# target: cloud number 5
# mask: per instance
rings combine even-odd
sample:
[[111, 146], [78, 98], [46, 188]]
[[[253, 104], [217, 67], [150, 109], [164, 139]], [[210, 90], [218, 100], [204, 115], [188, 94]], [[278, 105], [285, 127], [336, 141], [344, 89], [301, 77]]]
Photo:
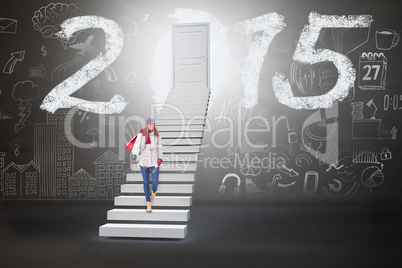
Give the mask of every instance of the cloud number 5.
[[372, 21], [371, 15], [356, 15], [346, 16], [322, 15], [311, 11], [309, 18], [309, 24], [304, 27], [294, 54], [293, 59], [302, 63], [311, 64], [328, 61], [333, 62], [338, 70], [338, 79], [336, 84], [333, 89], [323, 95], [306, 97], [295, 97], [292, 92], [290, 84], [288, 80], [284, 80], [285, 75], [278, 72], [273, 78], [273, 88], [275, 95], [279, 102], [292, 108], [297, 109], [313, 109], [328, 108], [332, 107], [333, 103], [338, 100], [342, 100], [348, 95], [349, 89], [353, 86], [356, 76], [356, 72], [350, 59], [344, 55], [327, 49], [314, 49], [315, 44], [318, 39], [320, 32], [322, 28], [369, 28]]

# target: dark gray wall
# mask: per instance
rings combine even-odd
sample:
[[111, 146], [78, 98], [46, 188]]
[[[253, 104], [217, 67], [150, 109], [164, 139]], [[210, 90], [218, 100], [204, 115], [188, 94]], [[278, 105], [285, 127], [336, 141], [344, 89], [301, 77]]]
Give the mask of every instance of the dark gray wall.
[[[150, 78], [158, 67], [154, 56], [161, 41], [176, 20], [166, 16], [175, 13], [175, 7], [208, 12], [225, 27], [226, 33], [217, 36], [227, 42], [213, 44], [212, 50], [215, 56], [228, 55], [223, 58], [227, 71], [220, 87], [211, 87], [212, 95], [207, 119], [209, 129], [205, 132], [197, 177], [195, 197], [201, 200], [235, 200], [233, 193], [238, 184], [240, 191], [238, 199], [278, 200], [298, 199], [343, 201], [357, 199], [398, 199], [402, 184], [398, 178], [400, 113], [402, 100], [399, 90], [401, 83], [398, 67], [401, 62], [400, 44], [390, 48], [392, 36], [400, 35], [399, 1], [82, 1], [66, 2], [75, 13], [67, 14], [63, 9], [59, 14], [41, 13], [53, 17], [54, 21], [43, 21], [48, 27], [46, 32], [35, 29], [35, 12], [50, 5], [49, 1], [8, 1], [2, 4], [0, 37], [2, 49], [0, 60], [2, 65], [0, 93], [1, 126], [2, 178], [3, 186], [0, 199], [109, 199], [119, 193], [119, 184], [124, 182], [124, 175], [129, 167], [129, 154], [121, 146], [141, 128], [134, 120], [124, 123], [131, 116], [148, 117], [153, 99]], [[72, 95], [89, 100], [108, 101], [116, 94], [123, 95], [130, 104], [118, 115], [100, 115], [74, 109], [60, 110], [52, 115], [40, 108], [41, 102], [54, 87], [95, 57], [97, 53], [87, 52], [81, 56], [71, 45], [84, 42], [93, 35], [92, 44], [99, 52], [103, 51], [105, 36], [100, 29], [90, 29], [79, 33], [71, 43], [65, 44], [47, 34], [57, 30], [63, 17], [82, 15], [97, 15], [116, 21], [125, 33], [125, 46], [117, 60], [111, 66], [117, 76], [108, 77], [105, 71]], [[348, 98], [326, 111], [292, 109], [278, 102], [273, 91], [272, 78], [278, 70], [290, 78], [295, 96], [307, 96], [302, 90], [312, 89], [312, 94], [321, 94], [320, 85], [328, 92], [336, 81], [336, 68], [330, 63], [298, 66], [292, 58], [301, 33], [312, 11], [326, 15], [372, 15], [371, 28], [343, 31], [339, 28], [323, 30], [315, 49], [325, 48], [347, 55], [356, 70], [355, 86]], [[237, 108], [245, 89], [240, 77], [247, 69], [243, 62], [261, 32], [248, 35], [236, 31], [236, 24], [271, 12], [283, 15], [286, 26], [274, 39], [268, 49], [259, 75], [258, 90], [258, 104], [251, 108]], [[257, 114], [270, 123], [270, 131], [265, 133], [248, 133], [252, 143], [268, 144], [265, 148], [259, 150], [248, 148], [244, 136], [238, 137], [239, 129], [243, 131], [249, 118]], [[108, 191], [105, 185], [103, 195], [94, 190], [99, 176], [108, 176], [107, 167], [114, 178], [112, 190]], [[88, 192], [69, 197], [69, 191], [78, 181], [88, 186]], [[74, 141], [72, 145], [66, 137], [65, 118], [70, 116]], [[251, 167], [247, 157], [271, 162], [263, 167]], [[33, 179], [7, 189], [20, 174]], [[263, 120], [253, 120], [247, 126], [251, 129], [264, 129]], [[311, 71], [315, 73], [312, 88], [302, 83]], [[361, 58], [362, 53], [384, 53], [373, 59]], [[222, 179], [229, 173], [237, 174], [240, 180], [230, 176], [223, 184]], [[378, 34], [389, 37], [375, 37], [381, 28], [389, 31]], [[317, 159], [312, 151], [327, 154]], [[226, 187], [224, 194], [217, 193], [222, 184]], [[227, 119], [217, 120], [219, 115], [226, 115]], [[223, 147], [232, 136], [234, 142]], [[311, 118], [322, 118], [305, 124]], [[212, 79], [220, 72], [211, 72]], [[230, 165], [227, 158], [236, 160]], [[231, 126], [233, 131], [222, 130]], [[374, 77], [378, 67], [379, 75]]]

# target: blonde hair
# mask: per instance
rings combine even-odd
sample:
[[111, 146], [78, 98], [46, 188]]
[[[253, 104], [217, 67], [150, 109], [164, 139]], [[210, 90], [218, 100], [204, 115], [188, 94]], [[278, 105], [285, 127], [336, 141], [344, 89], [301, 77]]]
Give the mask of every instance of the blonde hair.
[[[153, 129], [154, 136], [158, 137], [159, 139], [159, 133], [155, 125], [154, 127], [154, 131]], [[148, 125], [147, 123], [143, 129], [145, 132], [146, 133], [149, 131], [148, 126]]]

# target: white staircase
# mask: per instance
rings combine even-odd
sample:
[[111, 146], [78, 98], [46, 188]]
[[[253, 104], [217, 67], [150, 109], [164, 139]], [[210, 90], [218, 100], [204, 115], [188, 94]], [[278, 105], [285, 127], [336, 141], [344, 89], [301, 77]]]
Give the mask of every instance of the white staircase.
[[160, 168], [158, 188], [156, 198], [152, 202], [152, 212], [146, 212], [146, 202], [143, 189], [142, 175], [137, 163], [131, 163], [131, 172], [127, 173], [125, 184], [121, 185], [121, 196], [115, 197], [115, 208], [107, 212], [108, 223], [99, 227], [99, 236], [106, 237], [158, 238], [167, 238], [182, 239], [186, 237], [188, 231], [186, 223], [190, 218], [190, 212], [189, 208], [192, 204], [192, 195], [194, 191], [195, 173], [197, 169], [198, 153], [200, 153], [210, 93], [208, 89], [173, 89], [167, 99], [167, 104], [156, 117], [156, 126], [162, 137], [163, 151], [163, 162]]

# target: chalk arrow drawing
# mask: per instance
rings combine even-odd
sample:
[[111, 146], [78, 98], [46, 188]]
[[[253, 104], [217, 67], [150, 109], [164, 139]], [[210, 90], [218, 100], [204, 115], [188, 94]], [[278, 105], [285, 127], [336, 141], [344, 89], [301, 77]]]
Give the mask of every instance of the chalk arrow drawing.
[[11, 57], [6, 64], [3, 69], [3, 73], [10, 74], [14, 71], [14, 68], [17, 62], [20, 62], [24, 60], [25, 51], [19, 51], [17, 52], [11, 53]]
[[336, 182], [338, 186], [336, 187], [335, 188], [335, 184], [329, 183], [329, 187], [331, 191], [332, 190], [334, 192], [339, 192], [342, 188], [342, 182], [336, 179], [333, 180]]
[[297, 176], [299, 175], [296, 171], [291, 168], [286, 167], [284, 164], [279, 164], [277, 169], [282, 172], [289, 175], [291, 177]]

